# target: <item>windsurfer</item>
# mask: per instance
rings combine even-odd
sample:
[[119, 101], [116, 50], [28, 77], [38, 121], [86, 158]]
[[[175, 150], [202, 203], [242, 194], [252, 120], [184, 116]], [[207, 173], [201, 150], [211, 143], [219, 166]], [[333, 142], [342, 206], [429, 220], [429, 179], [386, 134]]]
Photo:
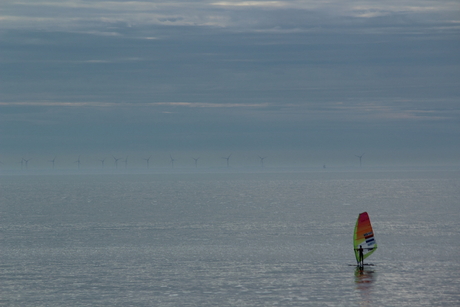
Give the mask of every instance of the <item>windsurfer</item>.
[[370, 256], [377, 248], [377, 244], [375, 240], [374, 235], [368, 214], [364, 212], [360, 213], [356, 222], [353, 237], [353, 242], [354, 252], [358, 266], [363, 267], [364, 265], [364, 259]]
[[364, 258], [362, 245], [360, 245], [358, 251], [359, 256], [358, 257], [359, 261], [359, 265], [362, 266], [364, 265]]

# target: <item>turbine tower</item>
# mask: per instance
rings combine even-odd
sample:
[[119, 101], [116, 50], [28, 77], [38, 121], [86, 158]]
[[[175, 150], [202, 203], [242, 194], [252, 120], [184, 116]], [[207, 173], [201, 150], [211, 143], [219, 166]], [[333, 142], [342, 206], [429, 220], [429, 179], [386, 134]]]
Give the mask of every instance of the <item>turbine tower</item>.
[[30, 159], [26, 159], [22, 158], [21, 164], [21, 168], [22, 170], [23, 163], [24, 161], [25, 165], [26, 169], [28, 169], [28, 163], [31, 158]]
[[128, 156], [126, 156], [126, 157], [123, 161], [125, 164], [125, 170], [127, 168], [128, 160]]
[[264, 157], [258, 156], [260, 160], [261, 166], [262, 167], [264, 167], [264, 159], [267, 157]]
[[80, 164], [81, 164], [80, 160], [80, 156], [79, 154], [78, 159], [73, 163], [77, 163], [78, 169], [80, 169]]
[[144, 158], [144, 160], [145, 160], [147, 164], [147, 168], [149, 168], [149, 161], [151, 157], [151, 154], [148, 158]]
[[222, 157], [222, 159], [226, 159], [227, 161], [227, 167], [229, 167], [229, 160], [232, 154], [231, 154], [227, 157]]
[[116, 157], [112, 155], [113, 158], [115, 162], [116, 169], [118, 169], [118, 161], [122, 158], [116, 158]]
[[196, 169], [197, 168], [197, 164], [198, 164], [199, 157], [197, 158], [195, 158], [193, 157], [195, 165]]
[[52, 164], [52, 169], [56, 168], [55, 167], [55, 161], [56, 157], [55, 155], [53, 159], [48, 162], [51, 162]]
[[106, 158], [102, 158], [104, 159], [99, 159], [99, 160], [101, 163], [102, 168], [104, 168], [104, 163]]
[[364, 153], [360, 155], [354, 155], [359, 158], [360, 168], [362, 165], [362, 158], [364, 155]]
[[171, 167], [174, 168], [174, 163], [175, 159], [173, 159], [172, 155], [170, 155], [170, 159]]

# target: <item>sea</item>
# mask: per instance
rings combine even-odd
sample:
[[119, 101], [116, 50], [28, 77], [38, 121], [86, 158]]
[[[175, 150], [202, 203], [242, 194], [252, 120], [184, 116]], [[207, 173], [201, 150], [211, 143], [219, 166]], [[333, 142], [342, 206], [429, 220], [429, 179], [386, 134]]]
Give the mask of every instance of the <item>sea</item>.
[[[287, 170], [266, 168], [258, 171], [233, 169], [154, 171], [146, 173], [36, 173], [0, 174], [0, 306], [460, 306], [460, 169], [436, 168], [384, 169], [355, 169]], [[368, 211], [373, 226], [378, 248], [366, 261], [367, 265], [362, 269], [357, 268], [353, 248], [353, 231], [358, 214]]]

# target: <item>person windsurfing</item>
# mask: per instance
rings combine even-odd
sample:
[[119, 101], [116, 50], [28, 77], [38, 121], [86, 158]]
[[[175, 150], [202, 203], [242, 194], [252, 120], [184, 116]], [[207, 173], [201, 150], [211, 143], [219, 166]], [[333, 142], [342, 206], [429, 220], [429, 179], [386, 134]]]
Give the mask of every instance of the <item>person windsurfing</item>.
[[364, 263], [364, 257], [362, 245], [360, 245], [358, 251], [359, 256], [358, 257], [358, 261], [360, 266], [363, 267]]
[[362, 213], [360, 213], [356, 222], [353, 237], [354, 252], [358, 266], [363, 267], [364, 265], [364, 259], [370, 256], [377, 248], [377, 244], [375, 240], [373, 231], [367, 211]]

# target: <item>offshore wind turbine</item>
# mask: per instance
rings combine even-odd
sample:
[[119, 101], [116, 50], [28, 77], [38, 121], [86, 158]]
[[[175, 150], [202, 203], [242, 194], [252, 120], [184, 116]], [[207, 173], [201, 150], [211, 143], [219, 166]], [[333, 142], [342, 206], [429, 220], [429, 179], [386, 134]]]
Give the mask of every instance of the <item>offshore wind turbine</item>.
[[103, 169], [104, 167], [104, 163], [106, 158], [102, 158], [104, 159], [99, 159], [100, 163], [101, 161], [102, 167]]
[[26, 169], [28, 169], [28, 163], [31, 158], [27, 159], [22, 158], [21, 164], [21, 168], [22, 170], [23, 163], [24, 161], [25, 165]]
[[258, 155], [259, 159], [260, 159], [261, 167], [264, 167], [264, 159], [267, 157], [262, 157]]
[[197, 168], [197, 164], [199, 159], [199, 157], [197, 158], [191, 157], [193, 158], [195, 163], [195, 167]]
[[174, 160], [171, 154], [170, 156], [170, 161], [172, 168], [174, 168], [174, 164], [175, 158]]
[[80, 160], [80, 156], [79, 154], [78, 159], [73, 163], [77, 163], [78, 169], [80, 169], [80, 164], [81, 164]]
[[149, 161], [151, 157], [151, 154], [148, 158], [144, 158], [144, 160], [145, 160], [147, 164], [147, 168], [149, 168]]
[[232, 154], [231, 154], [227, 157], [222, 157], [222, 159], [226, 159], [227, 161], [227, 167], [229, 167], [229, 160]]
[[116, 169], [118, 169], [118, 161], [122, 158], [116, 158], [116, 157], [112, 155], [113, 158], [115, 162]]
[[127, 157], [123, 160], [121, 161], [125, 163], [125, 170], [127, 168], [128, 160], [128, 156], [125, 156]]
[[52, 169], [56, 168], [55, 167], [55, 162], [56, 156], [53, 156], [55, 157], [51, 160], [48, 161], [52, 163]]
[[364, 153], [360, 155], [354, 155], [359, 158], [360, 168], [362, 165], [362, 158], [364, 155]]

